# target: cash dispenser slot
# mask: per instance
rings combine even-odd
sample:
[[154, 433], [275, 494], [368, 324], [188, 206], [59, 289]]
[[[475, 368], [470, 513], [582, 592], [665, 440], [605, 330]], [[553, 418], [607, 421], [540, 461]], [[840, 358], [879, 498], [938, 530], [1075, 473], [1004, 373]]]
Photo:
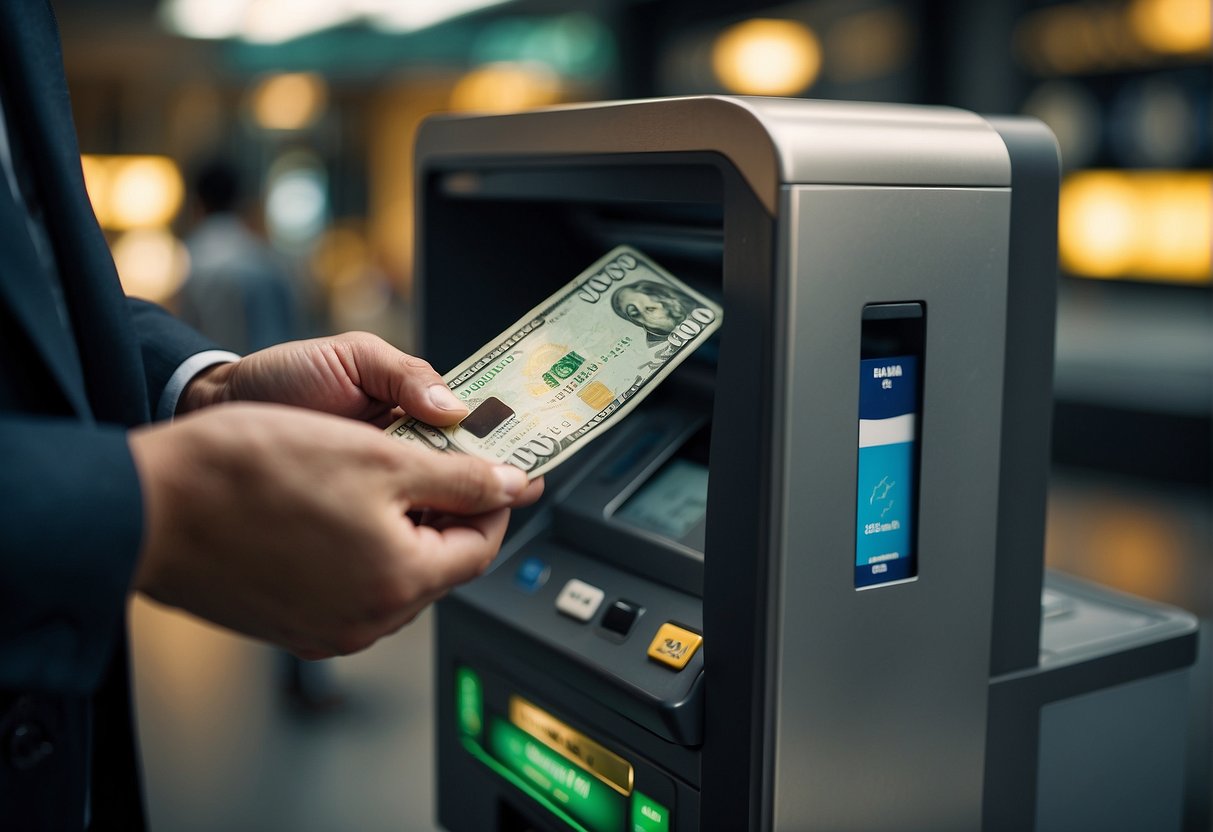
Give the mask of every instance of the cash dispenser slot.
[[[620, 243], [636, 246], [692, 287], [717, 301], [721, 300], [724, 241], [723, 172], [710, 154], [676, 154], [678, 163], [645, 157], [615, 157], [588, 165], [570, 160], [494, 167], [492, 160], [431, 172], [423, 186], [433, 224], [418, 253], [425, 273], [433, 276], [483, 274], [493, 277], [477, 282], [477, 296], [469, 299], [458, 280], [431, 279], [424, 287], [423, 305], [429, 309], [459, 309], [460, 326], [423, 332], [428, 359], [438, 367], [452, 366], [530, 308], [536, 298], [550, 293], [610, 249]], [[697, 354], [690, 359], [703, 365], [705, 357]]]

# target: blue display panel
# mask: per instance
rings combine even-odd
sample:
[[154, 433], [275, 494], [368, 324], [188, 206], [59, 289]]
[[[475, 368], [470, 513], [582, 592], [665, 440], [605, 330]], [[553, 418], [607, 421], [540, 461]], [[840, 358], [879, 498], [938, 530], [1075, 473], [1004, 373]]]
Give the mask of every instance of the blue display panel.
[[917, 423], [919, 411], [919, 358], [913, 355], [861, 359], [855, 565], [854, 580], [857, 589], [911, 579], [917, 575], [915, 532], [917, 461]]

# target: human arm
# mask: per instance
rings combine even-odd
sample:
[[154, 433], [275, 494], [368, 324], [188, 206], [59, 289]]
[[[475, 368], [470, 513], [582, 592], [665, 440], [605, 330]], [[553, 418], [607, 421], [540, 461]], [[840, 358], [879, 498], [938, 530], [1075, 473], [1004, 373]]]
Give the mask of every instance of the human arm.
[[[518, 470], [396, 443], [358, 421], [382, 426], [404, 411], [433, 424], [451, 424], [467, 414], [427, 362], [400, 352], [372, 334], [349, 334], [279, 345], [201, 372], [182, 394], [173, 428], [133, 432], [132, 446], [146, 490], [148, 538], [135, 588], [220, 623], [310, 656], [347, 652], [403, 625], [453, 585], [477, 575], [498, 551], [510, 507], [535, 501], [543, 489], [542, 480], [531, 483]], [[336, 552], [356, 559], [353, 573], [343, 573]], [[217, 405], [239, 402], [271, 402], [285, 407]], [[299, 409], [306, 408], [346, 418], [326, 417]], [[425, 525], [413, 521], [425, 509]]]
[[120, 427], [82, 424], [74, 419], [39, 417], [8, 413], [0, 416], [0, 580], [0, 690], [41, 690], [83, 695], [94, 689], [111, 653], [142, 535], [142, 515], [139, 480], [128, 448], [126, 431]]
[[[131, 446], [146, 497], [146, 536], [134, 586], [157, 599], [249, 635], [271, 641], [308, 658], [352, 652], [397, 629], [452, 586], [480, 574], [496, 553], [506, 526], [508, 510], [528, 489], [523, 473], [462, 456], [438, 454], [384, 438], [376, 429], [341, 418], [273, 405], [231, 404], [131, 433]], [[412, 518], [422, 508], [451, 513], [441, 524], [421, 525]]]
[[[366, 426], [288, 408], [261, 408], [251, 415], [237, 408], [215, 408], [212, 413], [128, 432], [121, 427], [28, 415], [0, 415], [0, 569], [0, 688], [88, 693], [107, 662], [130, 586], [253, 635], [274, 639], [300, 619], [321, 647], [283, 642], [311, 655], [335, 652], [397, 627], [450, 584], [475, 573], [496, 550], [506, 519], [496, 506], [529, 502], [542, 486], [532, 483], [516, 497], [488, 499], [493, 466], [462, 460], [425, 466], [431, 455], [414, 463], [411, 450]], [[370, 587], [339, 571], [322, 571], [354, 556], [367, 561], [366, 574], [381, 574], [391, 560], [397, 570], [374, 590], [396, 590], [395, 615], [344, 628], [325, 616], [273, 600], [275, 620], [259, 618], [260, 610], [233, 611], [236, 602], [272, 603], [257, 590], [261, 567], [281, 570], [284, 586], [325, 575], [325, 581], [307, 586], [328, 590], [333, 603], [375, 607]], [[211, 344], [152, 305], [139, 304], [136, 313], [153, 402], [182, 359]], [[386, 518], [407, 523], [404, 506], [490, 514], [436, 522], [443, 530], [401, 528]], [[162, 529], [202, 528], [210, 536], [193, 538], [174, 568], [156, 556], [177, 544], [156, 545]], [[411, 471], [415, 479], [388, 494], [373, 492], [385, 477], [379, 457], [387, 448], [402, 478]], [[434, 479], [486, 495], [465, 503], [443, 500]], [[317, 506], [313, 497], [348, 477], [354, 483], [339, 493], [357, 498]], [[416, 401], [425, 384], [405, 383], [404, 402]], [[250, 545], [276, 527], [284, 536], [256, 548]], [[455, 556], [445, 556], [447, 539], [465, 541]], [[189, 575], [194, 595], [170, 579]], [[362, 408], [360, 394], [335, 400]], [[274, 362], [252, 362], [277, 378]], [[320, 603], [303, 589], [292, 600]], [[172, 481], [160, 475], [188, 471], [193, 475]], [[414, 360], [419, 382], [432, 380]], [[308, 417], [326, 421], [320, 434]], [[425, 417], [438, 422], [444, 414], [430, 410]], [[384, 546], [397, 553], [384, 561]], [[384, 357], [400, 356], [385, 345]], [[221, 557], [239, 551], [244, 559]], [[314, 629], [329, 628], [323, 640]], [[148, 566], [136, 579], [136, 565]], [[334, 441], [318, 444], [321, 433]], [[293, 507], [285, 494], [300, 498]], [[310, 545], [295, 547], [297, 536]], [[215, 570], [229, 569], [221, 581]]]
[[430, 424], [450, 425], [467, 415], [467, 408], [459, 402], [428, 362], [400, 351], [376, 336], [360, 331], [329, 337], [290, 342], [250, 354], [236, 362], [217, 365], [196, 376], [181, 395], [176, 411], [178, 415], [228, 401], [260, 401], [301, 407], [385, 426], [404, 411]]

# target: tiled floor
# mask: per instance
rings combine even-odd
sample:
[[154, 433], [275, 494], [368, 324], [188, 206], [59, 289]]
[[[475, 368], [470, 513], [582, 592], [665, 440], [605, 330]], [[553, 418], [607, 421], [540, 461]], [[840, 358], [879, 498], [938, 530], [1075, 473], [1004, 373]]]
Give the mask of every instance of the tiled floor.
[[[362, 654], [326, 663], [346, 701], [331, 712], [300, 714], [285, 705], [281, 654], [149, 604], [137, 601], [133, 615], [136, 680], [148, 804], [153, 832], [254, 832], [284, 830], [295, 832], [429, 832], [433, 829], [431, 615], [424, 615], [409, 627]], [[1057, 472], [1051, 490], [1048, 559], [1051, 565], [1128, 591], [1184, 606], [1207, 620], [1213, 615], [1213, 533], [1208, 492], [1179, 488], [1166, 489], [1076, 472]], [[1193, 706], [1193, 787], [1208, 792], [1210, 665], [1206, 646]]]

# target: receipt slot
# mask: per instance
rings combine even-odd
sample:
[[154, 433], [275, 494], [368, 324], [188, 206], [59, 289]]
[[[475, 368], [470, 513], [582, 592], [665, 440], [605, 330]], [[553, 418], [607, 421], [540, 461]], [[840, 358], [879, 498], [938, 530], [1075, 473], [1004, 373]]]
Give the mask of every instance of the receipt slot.
[[1027, 119], [987, 119], [955, 109], [770, 99], [708, 97], [584, 105], [502, 116], [441, 116], [424, 123], [417, 140], [417, 308], [421, 350], [439, 369], [452, 366], [615, 245], [630, 244], [724, 308], [724, 326], [625, 421], [549, 476], [543, 501], [516, 514], [502, 552], [487, 575], [453, 592], [437, 609], [437, 821], [454, 831], [918, 830], [1176, 828], [1179, 810], [1186, 669], [1194, 659], [1195, 621], [1188, 615], [1042, 572], [1054, 318], [1057, 151], [1049, 131]]

